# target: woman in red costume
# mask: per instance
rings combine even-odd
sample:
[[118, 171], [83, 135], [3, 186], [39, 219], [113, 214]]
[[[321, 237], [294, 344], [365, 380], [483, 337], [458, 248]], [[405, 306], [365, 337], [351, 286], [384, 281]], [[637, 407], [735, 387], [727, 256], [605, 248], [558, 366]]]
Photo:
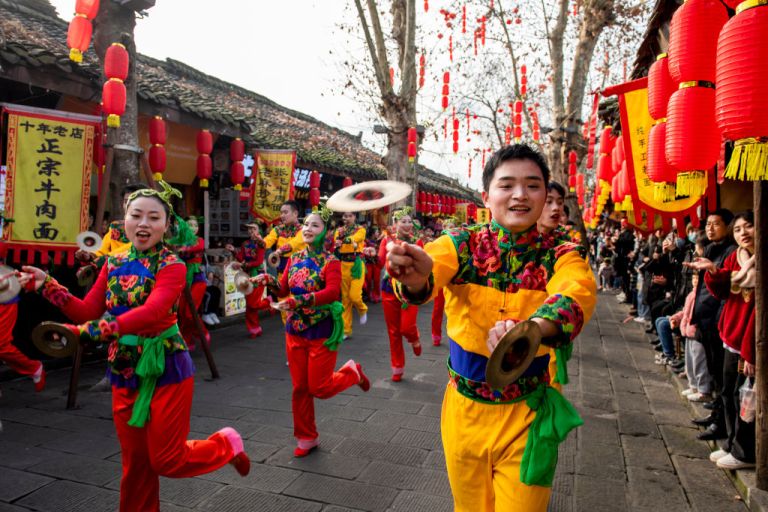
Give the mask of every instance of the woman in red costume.
[[304, 457], [319, 445], [319, 436], [315, 423], [314, 398], [327, 399], [354, 385], [358, 385], [367, 392], [371, 385], [359, 364], [352, 360], [347, 361], [338, 371], [334, 371], [338, 349], [343, 337], [343, 325], [341, 297], [341, 264], [325, 247], [328, 221], [331, 211], [324, 208], [318, 213], [313, 213], [306, 217], [301, 234], [307, 247], [291, 256], [278, 284], [269, 274], [263, 274], [253, 279], [257, 285], [267, 284], [280, 297], [286, 297], [274, 305], [277, 309], [288, 312], [286, 326], [286, 349], [293, 386], [292, 405], [294, 433], [298, 443], [294, 451], [294, 457]]
[[370, 228], [363, 252], [365, 258], [366, 268], [366, 289], [368, 294], [368, 298], [371, 303], [377, 303], [381, 302], [381, 267], [379, 263], [378, 252], [379, 244], [382, 236], [378, 227], [374, 225]]
[[230, 462], [243, 477], [249, 472], [250, 462], [244, 451], [241, 437], [234, 429], [227, 427], [202, 440], [188, 441], [192, 400], [194, 366], [177, 324], [176, 307], [185, 282], [186, 266], [162, 241], [171, 217], [170, 194], [181, 195], [162, 181], [164, 192], [144, 188], [130, 195], [125, 218], [125, 231], [132, 245], [129, 252], [108, 257], [93, 287], [84, 299], [78, 299], [44, 272], [34, 267], [23, 267], [22, 281], [34, 280], [35, 287], [77, 325], [67, 325], [82, 341], [109, 342], [108, 376], [112, 384], [112, 407], [115, 426], [120, 443], [123, 470], [120, 491], [120, 512], [159, 511], [159, 476], [178, 478], [191, 477], [215, 471]]
[[418, 308], [414, 306], [404, 306], [396, 297], [393, 290], [391, 278], [384, 267], [387, 252], [386, 247], [389, 242], [398, 240], [423, 246], [422, 242], [414, 237], [413, 232], [412, 209], [404, 206], [393, 213], [394, 226], [393, 227], [394, 235], [388, 235], [382, 239], [379, 249], [379, 263], [382, 268], [382, 304], [389, 337], [392, 374], [392, 381], [397, 382], [401, 381], [404, 372], [405, 356], [402, 341], [404, 336], [411, 345], [414, 355], [420, 356], [422, 350], [417, 323]]
[[[197, 325], [194, 318], [192, 308], [199, 312], [207, 285], [205, 274], [202, 268], [205, 246], [204, 239], [197, 236], [199, 228], [197, 218], [191, 217], [187, 219], [187, 223], [194, 237], [195, 243], [177, 247], [177, 253], [187, 266], [186, 282], [190, 289], [193, 302], [191, 308], [183, 293], [179, 305], [178, 317], [182, 336], [191, 350], [195, 349], [195, 341], [201, 341]], [[202, 335], [206, 343], [210, 343], [210, 335], [200, 321], [203, 331]]]
[[[250, 238], [237, 250], [230, 244], [226, 245], [227, 250], [234, 253], [238, 263], [250, 277], [254, 277], [265, 271], [264, 263], [265, 259], [265, 240], [261, 237], [258, 224], [246, 224]], [[245, 319], [250, 338], [255, 338], [261, 335], [263, 331], [259, 321], [259, 311], [268, 308], [269, 302], [263, 298], [264, 286], [259, 286], [246, 296], [246, 308]]]

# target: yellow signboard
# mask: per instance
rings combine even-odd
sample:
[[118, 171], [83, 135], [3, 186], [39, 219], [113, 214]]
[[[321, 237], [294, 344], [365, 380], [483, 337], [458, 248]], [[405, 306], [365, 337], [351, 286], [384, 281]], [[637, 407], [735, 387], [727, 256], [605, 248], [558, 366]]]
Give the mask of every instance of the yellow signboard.
[[280, 208], [285, 201], [293, 197], [293, 174], [296, 158], [295, 151], [275, 150], [258, 150], [255, 155], [253, 186], [251, 193], [251, 205], [250, 209], [253, 216], [268, 223], [276, 222], [279, 218]]
[[477, 224], [486, 224], [491, 222], [491, 217], [490, 210], [486, 208], [478, 208], [476, 213], [477, 219]]
[[3, 238], [10, 247], [40, 250], [71, 250], [76, 248], [76, 236], [88, 227], [88, 204], [93, 153], [95, 126], [90, 123], [79, 122], [68, 117], [8, 110], [7, 149], [7, 175], [5, 201], [6, 217], [14, 220], [3, 227]]

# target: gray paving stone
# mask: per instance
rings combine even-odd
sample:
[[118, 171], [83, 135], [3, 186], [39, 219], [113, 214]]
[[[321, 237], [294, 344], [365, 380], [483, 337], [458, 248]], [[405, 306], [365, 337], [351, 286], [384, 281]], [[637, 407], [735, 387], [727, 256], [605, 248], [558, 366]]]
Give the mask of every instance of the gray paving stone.
[[322, 512], [360, 512], [360, 509], [353, 509], [345, 507], [341, 507], [334, 505], [329, 505], [322, 508]]
[[0, 512], [27, 512], [32, 509], [26, 508], [24, 508], [13, 505], [6, 503], [0, 502]]
[[236, 407], [215, 401], [200, 401], [196, 400], [193, 402], [192, 413], [193, 415], [228, 419], [232, 420], [241, 418], [250, 412], [249, 408]]
[[723, 471], [712, 471], [713, 463], [707, 459], [695, 459], [673, 455], [672, 459], [691, 506], [694, 511], [703, 511], [715, 510], [725, 512], [745, 512], [747, 508], [742, 500], [733, 499], [737, 494], [734, 489], [732, 483]]
[[252, 410], [242, 416], [241, 420], [260, 425], [277, 426], [292, 428], [293, 426], [293, 416], [291, 412], [273, 411], [269, 411], [260, 409]]
[[[225, 486], [218, 483], [198, 478], [186, 478], [180, 479], [160, 478], [160, 497], [161, 501], [169, 502], [181, 506], [189, 508], [193, 508], [209, 496]], [[231, 473], [237, 473], [231, 468], [227, 468]]]
[[642, 507], [653, 508], [657, 510], [686, 509], [688, 505], [677, 475], [672, 472], [627, 466], [628, 481], [627, 488], [627, 498], [631, 508]]
[[581, 393], [577, 401], [587, 407], [604, 411], [609, 411], [611, 412], [616, 410], [616, 406], [612, 395], [603, 395], [588, 393]]
[[321, 407], [316, 407], [316, 418], [320, 420], [328, 418], [337, 418], [363, 422], [368, 420], [375, 411], [371, 409], [356, 407], [349, 405], [342, 406], [338, 405], [323, 403]]
[[4, 420], [3, 427], [2, 440], [19, 443], [28, 446], [36, 446], [69, 434], [66, 430], [35, 426], [12, 421]]
[[32, 492], [54, 481], [53, 479], [38, 475], [13, 469], [5, 468], [0, 471], [0, 501], [11, 502]]
[[691, 458], [709, 459], [710, 450], [707, 444], [696, 439], [696, 434], [700, 431], [694, 428], [666, 425], [660, 425], [660, 430], [667, 446], [669, 452], [674, 455], [679, 455]]
[[104, 485], [122, 472], [120, 464], [109, 461], [72, 454], [61, 454], [29, 468], [30, 471], [62, 479], [95, 485]]
[[660, 437], [657, 426], [652, 415], [650, 414], [631, 411], [619, 411], [618, 417], [619, 421], [619, 430], [620, 434], [656, 437]]
[[364, 396], [359, 396], [350, 401], [350, 405], [362, 408], [400, 412], [414, 414], [418, 413], [423, 408], [424, 404], [420, 402], [389, 399]]
[[[443, 453], [441, 452], [428, 452], [423, 449], [397, 445], [389, 443], [382, 443], [358, 439], [346, 438], [333, 450], [334, 453], [348, 457], [367, 460], [376, 460], [409, 466], [413, 466], [418, 467], [425, 463], [433, 453]], [[443, 458], [442, 466], [445, 466]]]
[[347, 479], [353, 479], [359, 475], [370, 462], [367, 460], [354, 458], [349, 456], [326, 452], [322, 447], [314, 451], [308, 456], [299, 458], [293, 457], [293, 448], [286, 448], [281, 450], [267, 461], [270, 464], [301, 471], [306, 471], [316, 473]]
[[433, 495], [451, 497], [451, 492], [446, 472], [429, 469], [416, 468], [376, 461], [372, 463], [358, 476], [357, 481], [367, 482], [387, 487], [393, 487], [399, 489], [416, 491]]
[[278, 512], [320, 512], [321, 504], [279, 495], [233, 486], [227, 486], [203, 502], [197, 509], [214, 512], [240, 512], [248, 510]]
[[228, 466], [211, 473], [206, 474], [199, 477], [206, 480], [210, 480], [226, 484], [230, 484], [248, 488], [267, 492], [280, 493], [293, 481], [301, 474], [300, 471], [278, 467], [268, 464], [252, 464], [250, 472], [246, 477], [241, 477], [233, 468]]
[[411, 512], [416, 511], [445, 512], [450, 512], [453, 508], [453, 502], [452, 498], [427, 495], [409, 491], [404, 491], [398, 494], [392, 505], [388, 510], [390, 512]]
[[368, 419], [368, 423], [386, 426], [395, 428], [400, 427], [404, 427], [410, 429], [436, 433], [440, 433], [440, 422], [439, 418], [409, 414], [402, 414], [389, 411], [378, 410]]
[[305, 473], [285, 490], [284, 494], [326, 503], [352, 507], [375, 512], [386, 510], [392, 503], [398, 493], [395, 489], [308, 473]]
[[113, 512], [118, 508], [119, 500], [119, 492], [74, 482], [59, 480], [41, 488], [16, 502], [15, 504], [21, 506], [44, 512]]
[[362, 422], [353, 421], [336, 418], [327, 418], [318, 423], [318, 428], [322, 431], [328, 431], [341, 436], [381, 442], [387, 442], [393, 437], [395, 433], [394, 429], [385, 426]]
[[621, 392], [616, 392], [614, 396], [617, 408], [615, 409], [623, 412], [630, 411], [634, 411], [642, 413], [649, 413], [650, 409], [648, 401], [645, 394], [641, 394]]
[[419, 412], [420, 415], [429, 416], [439, 418], [441, 417], [442, 406], [435, 404], [425, 404]]
[[444, 452], [440, 451], [430, 451], [425, 462], [424, 463], [424, 467], [429, 467], [446, 471], [446, 465], [445, 456]]
[[611, 419], [589, 415], [583, 415], [584, 425], [578, 430], [580, 443], [584, 449], [595, 444], [607, 444], [619, 446], [618, 423], [615, 419]]
[[605, 444], [597, 444], [579, 450], [576, 455], [576, 465], [578, 474], [601, 478], [612, 483], [613, 485], [613, 481], [625, 481], [626, 478], [623, 453], [619, 445]]
[[643, 469], [674, 472], [671, 461], [664, 442], [660, 439], [649, 437], [625, 436], [621, 436], [621, 441], [625, 456], [625, 465]]
[[627, 504], [626, 497], [626, 484], [624, 480], [616, 480], [607, 482], [603, 478], [577, 474], [575, 480], [576, 510], [579, 511], [602, 512], [627, 512], [630, 510]]
[[22, 469], [33, 466], [61, 454], [59, 452], [27, 445], [26, 444], [8, 441], [0, 436], [0, 466]]
[[44, 443], [39, 447], [96, 458], [106, 459], [120, 452], [120, 444], [116, 437], [101, 436], [92, 434], [89, 432], [79, 432], [75, 433], [67, 434]]
[[439, 433], [427, 432], [400, 428], [390, 441], [390, 443], [416, 447], [431, 450], [442, 450], [442, 441]]

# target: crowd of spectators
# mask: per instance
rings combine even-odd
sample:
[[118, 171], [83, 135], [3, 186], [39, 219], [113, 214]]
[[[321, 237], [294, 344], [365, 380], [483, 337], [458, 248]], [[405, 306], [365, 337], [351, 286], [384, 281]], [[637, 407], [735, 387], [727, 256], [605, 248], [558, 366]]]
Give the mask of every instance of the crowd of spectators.
[[630, 316], [624, 321], [635, 321], [643, 324], [656, 351], [655, 364], [666, 366], [689, 382], [682, 395], [691, 402], [702, 402], [712, 414], [692, 421], [706, 429], [697, 436], [702, 440], [721, 440], [720, 449], [712, 453], [710, 459], [722, 468], [735, 469], [755, 467], [755, 423], [746, 421], [740, 413], [740, 389], [752, 387], [755, 371], [754, 288], [755, 284], [754, 251], [754, 219], [751, 211], [735, 215], [724, 208], [709, 213], [703, 231], [687, 225], [684, 237], [679, 236], [677, 229], [667, 232], [660, 229], [647, 236], [633, 229], [624, 218], [618, 227], [602, 226], [589, 235], [588, 243], [598, 276], [599, 291], [616, 294], [616, 300], [630, 305]]

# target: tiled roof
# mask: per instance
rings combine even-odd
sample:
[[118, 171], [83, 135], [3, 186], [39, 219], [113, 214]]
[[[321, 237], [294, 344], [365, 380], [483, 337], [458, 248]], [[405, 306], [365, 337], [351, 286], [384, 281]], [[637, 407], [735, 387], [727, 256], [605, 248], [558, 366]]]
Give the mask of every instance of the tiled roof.
[[[240, 133], [246, 133], [245, 140], [250, 147], [267, 147], [279, 149], [295, 149], [300, 163], [307, 165], [313, 164], [340, 172], [358, 181], [387, 178], [380, 155], [364, 147], [356, 137], [302, 113], [285, 108], [263, 96], [211, 76], [173, 59], [163, 61], [140, 55], [137, 62], [138, 94], [142, 100], [190, 114], [199, 118], [233, 127]], [[66, 41], [68, 23], [55, 16], [55, 9], [45, 0], [0, 0], [0, 63], [41, 69], [62, 76], [73, 74], [91, 83], [94, 90], [100, 90], [100, 64], [92, 49], [85, 53], [81, 66], [69, 62]], [[421, 167], [419, 173], [420, 187], [427, 191], [477, 200], [477, 194], [445, 176]]]

